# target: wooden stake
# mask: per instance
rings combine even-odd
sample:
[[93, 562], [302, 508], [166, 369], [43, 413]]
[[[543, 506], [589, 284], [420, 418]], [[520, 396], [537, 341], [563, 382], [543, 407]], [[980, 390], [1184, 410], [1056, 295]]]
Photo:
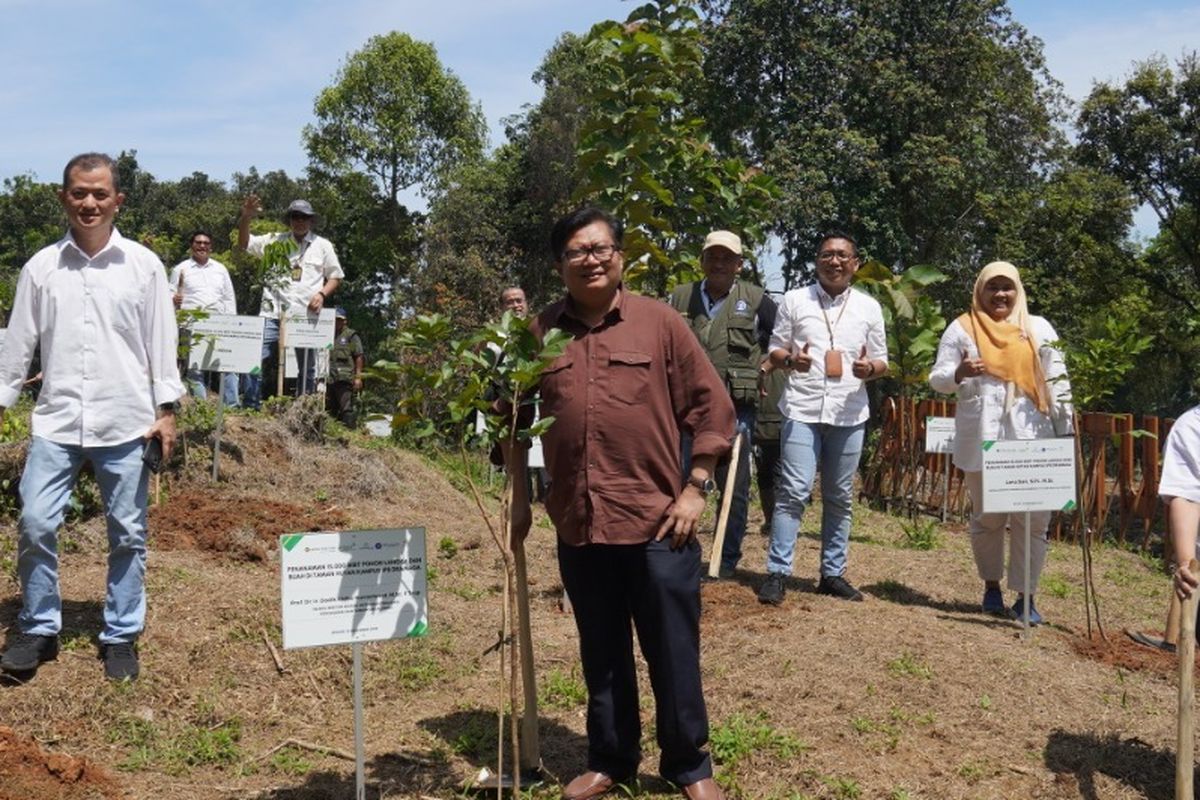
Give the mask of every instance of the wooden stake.
[[523, 708], [520, 733], [520, 769], [527, 773], [540, 770], [541, 764], [538, 722], [538, 702], [531, 633], [531, 626], [526, 557], [523, 541], [513, 544], [516, 572], [517, 630], [523, 689]]
[[730, 508], [738, 471], [740, 450], [742, 445], [743, 433], [739, 431], [734, 441], [725, 483], [722, 492], [721, 504], [712, 552], [710, 556], [709, 577], [715, 578], [719, 577], [721, 558]]
[[[1176, 800], [1194, 800], [1193, 786], [1194, 766], [1194, 681], [1197, 607], [1200, 602], [1200, 590], [1193, 590], [1191, 596], [1182, 602], [1179, 637], [1177, 652], [1179, 656], [1178, 725], [1175, 795]], [[1188, 569], [1195, 575], [1200, 568], [1200, 563], [1192, 558]]]

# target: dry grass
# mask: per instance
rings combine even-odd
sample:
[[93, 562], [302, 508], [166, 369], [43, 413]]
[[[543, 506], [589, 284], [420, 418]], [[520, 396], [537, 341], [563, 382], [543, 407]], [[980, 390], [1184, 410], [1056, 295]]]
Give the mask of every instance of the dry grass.
[[[735, 797], [757, 800], [812, 798], [1170, 798], [1175, 692], [1168, 670], [1124, 668], [1081, 654], [1082, 599], [1078, 551], [1056, 544], [1046, 568], [1061, 596], [1039, 595], [1039, 607], [1052, 623], [1024, 643], [1015, 624], [978, 614], [979, 586], [962, 531], [943, 529], [941, 548], [926, 552], [899, 547], [900, 521], [857, 508], [849, 577], [870, 595], [859, 605], [814, 595], [820, 506], [806, 518], [786, 602], [777, 608], [759, 605], [754, 596], [766, 556], [755, 513], [739, 577], [704, 587], [703, 665], [719, 778]], [[132, 686], [112, 686], [102, 678], [92, 639], [100, 621], [105, 547], [96, 521], [71, 531], [76, 550], [63, 556], [66, 652], [27, 685], [0, 690], [0, 720], [49, 748], [107, 766], [130, 798], [352, 798], [353, 763], [280, 743], [294, 739], [351, 751], [353, 743], [349, 649], [323, 648], [283, 652], [287, 674], [278, 674], [262, 635], [279, 645], [279, 580], [272, 550], [259, 563], [210, 552], [153, 550], [150, 563], [148, 629], [142, 641], [144, 678]], [[482, 655], [497, 637], [501, 572], [497, 556], [472, 504], [423, 458], [396, 450], [290, 443], [272, 420], [233, 417], [227, 431], [220, 496], [268, 498], [314, 515], [334, 510], [352, 527], [425, 525], [430, 553], [430, 635], [365, 647], [369, 798], [458, 798], [460, 781], [494, 758], [499, 671], [496, 655]], [[578, 655], [573, 620], [557, 611], [559, 586], [552, 529], [539, 517], [529, 545], [534, 637], [540, 686], [542, 753], [552, 783], [533, 797], [558, 797], [553, 779], [569, 780], [584, 764], [583, 708], [578, 699]], [[1107, 632], [1117, 638], [1123, 625], [1160, 631], [1167, 604], [1167, 580], [1139, 556], [1106, 547], [1096, 554]], [[652, 700], [646, 686], [642, 715], [647, 733], [639, 798], [676, 797], [656, 775]], [[170, 484], [169, 497], [205, 491], [207, 465], [192, 452], [191, 474]], [[0, 626], [12, 625], [19, 604], [14, 581], [0, 576]], [[258, 535], [247, 521], [230, 536]]]

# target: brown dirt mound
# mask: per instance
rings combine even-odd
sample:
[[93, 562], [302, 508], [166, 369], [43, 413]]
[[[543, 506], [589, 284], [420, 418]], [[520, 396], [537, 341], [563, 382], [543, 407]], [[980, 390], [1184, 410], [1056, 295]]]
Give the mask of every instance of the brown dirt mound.
[[[1079, 655], [1110, 665], [1133, 671], [1148, 671], [1172, 677], [1178, 673], [1178, 660], [1176, 654], [1136, 643], [1122, 631], [1108, 632], [1108, 642], [1100, 637], [1098, 633], [1093, 633], [1090, 639], [1084, 634], [1072, 636], [1070, 640], [1073, 648]], [[1200, 666], [1200, 648], [1197, 650], [1197, 665]], [[1160, 631], [1153, 635], [1161, 635]]]
[[313, 506], [309, 508], [256, 496], [229, 496], [205, 490], [191, 490], [171, 495], [170, 502], [153, 508], [150, 512], [150, 525], [156, 548], [166, 550], [203, 550], [248, 560], [263, 560], [276, 548], [279, 535], [294, 532], [341, 529], [348, 523], [347, 515], [338, 508]]
[[35, 741], [18, 736], [11, 728], [0, 726], [0, 800], [94, 800], [98, 798], [116, 800], [121, 794], [116, 782], [108, 772], [85, 758], [77, 758], [65, 754], [44, 752]]

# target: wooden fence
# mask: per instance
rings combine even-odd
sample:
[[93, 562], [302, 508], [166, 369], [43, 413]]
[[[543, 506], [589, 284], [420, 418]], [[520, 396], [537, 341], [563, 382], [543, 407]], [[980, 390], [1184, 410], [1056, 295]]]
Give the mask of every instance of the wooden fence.
[[[1167, 526], [1157, 494], [1161, 470], [1160, 452], [1173, 420], [1128, 414], [1084, 413], [1076, 416], [1076, 455], [1080, 504], [1076, 512], [1056, 514], [1050, 530], [1053, 538], [1076, 538], [1085, 530], [1093, 539], [1109, 534], [1124, 544], [1133, 534], [1142, 547]], [[950, 455], [924, 453], [926, 417], [954, 417], [954, 400], [918, 400], [899, 397], [884, 399], [883, 421], [877, 446], [864, 475], [862, 495], [886, 508], [913, 513], [947, 514], [962, 520], [970, 503], [959, 469], [951, 467], [947, 477]]]

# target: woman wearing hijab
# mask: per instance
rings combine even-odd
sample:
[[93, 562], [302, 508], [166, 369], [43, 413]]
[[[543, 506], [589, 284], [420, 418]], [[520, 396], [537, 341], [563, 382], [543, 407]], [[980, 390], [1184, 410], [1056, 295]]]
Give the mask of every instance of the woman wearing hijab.
[[[1001, 614], [1007, 611], [1000, 582], [1004, 572], [1004, 536], [1006, 527], [1011, 528], [1008, 579], [1009, 589], [1019, 592], [1011, 612], [1019, 618], [1023, 615], [1025, 599], [1022, 594], [1025, 553], [1025, 514], [982, 513], [982, 441], [1049, 438], [1070, 433], [1070, 390], [1063, 359], [1055, 344], [1058, 337], [1048, 320], [1029, 314], [1025, 291], [1016, 268], [1007, 262], [993, 262], [982, 269], [975, 283], [971, 309], [946, 327], [929, 380], [934, 391], [957, 395], [953, 462], [964, 474], [972, 505], [970, 524], [971, 542], [978, 573], [985, 584], [983, 612]], [[1045, 558], [1047, 543], [1046, 534], [1051, 512], [1030, 512], [1031, 586], [1036, 587]], [[1031, 625], [1043, 622], [1031, 595], [1029, 613]]]

